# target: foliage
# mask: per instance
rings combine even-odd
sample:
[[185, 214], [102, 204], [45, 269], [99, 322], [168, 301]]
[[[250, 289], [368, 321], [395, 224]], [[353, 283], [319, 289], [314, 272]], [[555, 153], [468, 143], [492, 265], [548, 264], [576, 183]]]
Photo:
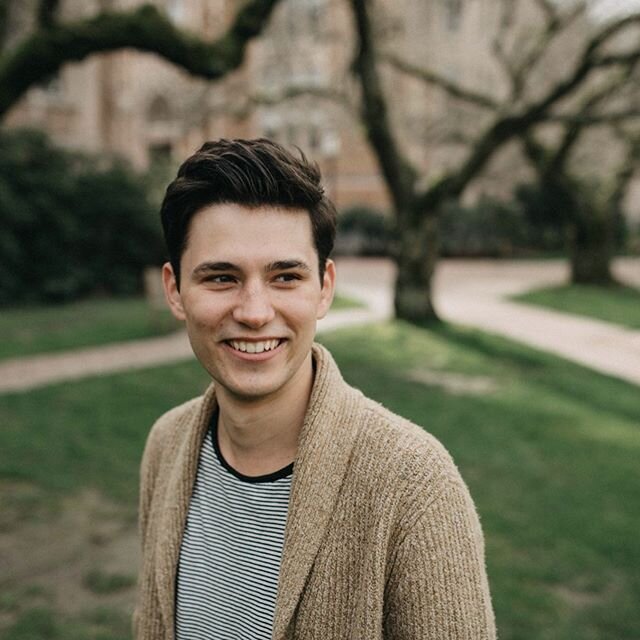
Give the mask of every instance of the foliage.
[[595, 177], [588, 183], [575, 179], [571, 180], [572, 190], [571, 194], [566, 194], [557, 185], [542, 181], [534, 183], [521, 183], [515, 187], [514, 196], [516, 203], [522, 210], [527, 221], [530, 245], [542, 250], [557, 252], [566, 248], [567, 240], [567, 226], [572, 223], [572, 210], [575, 202], [587, 202], [601, 210], [612, 209], [608, 212], [612, 219], [614, 245], [617, 250], [623, 250], [627, 244], [628, 234], [626, 217], [620, 206], [607, 201], [603, 185], [594, 184]]
[[11, 275], [0, 280], [0, 305], [39, 302], [58, 302], [95, 294], [132, 294], [141, 291], [141, 271], [146, 265], [160, 263], [162, 256], [162, 242], [160, 228], [139, 178], [124, 163], [116, 162], [104, 166], [91, 158], [56, 148], [40, 133], [28, 131], [10, 132], [0, 130], [0, 221], [3, 231], [0, 241], [0, 272]]
[[516, 187], [514, 194], [516, 202], [520, 205], [531, 231], [533, 242], [541, 248], [552, 251], [562, 250], [566, 244], [564, 228], [567, 222], [562, 204], [552, 191], [541, 186], [536, 183], [531, 184], [521, 184]]
[[442, 211], [440, 221], [440, 238], [442, 255], [447, 256], [476, 257], [507, 257], [529, 248], [529, 227], [521, 209], [512, 203], [506, 203], [483, 195], [474, 206], [464, 206], [455, 202], [449, 202]]
[[[443, 206], [439, 216], [439, 238], [441, 255], [448, 257], [507, 257], [545, 253], [556, 253], [564, 251], [567, 243], [565, 229], [568, 218], [561, 194], [533, 183], [517, 185], [512, 201], [505, 201], [483, 194], [474, 204], [464, 205], [455, 200], [450, 200]], [[346, 209], [339, 216], [335, 251], [337, 255], [384, 256], [393, 255], [397, 242], [397, 238], [392, 217], [374, 208], [362, 205]], [[623, 249], [626, 236], [624, 215], [619, 210], [616, 214], [616, 246]]]
[[378, 209], [364, 205], [349, 207], [338, 215], [336, 244], [335, 253], [341, 255], [377, 256], [390, 255], [393, 241], [393, 224], [391, 218]]

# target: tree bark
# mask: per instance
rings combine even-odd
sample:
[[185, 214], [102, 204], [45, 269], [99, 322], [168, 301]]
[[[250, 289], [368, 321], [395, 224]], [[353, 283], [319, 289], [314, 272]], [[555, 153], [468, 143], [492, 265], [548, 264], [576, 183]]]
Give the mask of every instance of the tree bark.
[[606, 207], [598, 206], [594, 203], [583, 203], [581, 211], [573, 217], [568, 227], [571, 274], [571, 283], [578, 284], [608, 285], [614, 282], [610, 266], [613, 256], [614, 234], [612, 217]]
[[[229, 29], [216, 40], [211, 42], [200, 38], [187, 31], [176, 28], [170, 20], [152, 4], [146, 4], [130, 12], [102, 12], [89, 18], [67, 23], [51, 23], [47, 26], [37, 29], [11, 50], [3, 52], [0, 58], [0, 120], [29, 88], [55, 75], [64, 64], [83, 60], [93, 54], [129, 48], [156, 54], [197, 77], [215, 81], [239, 67], [243, 60], [248, 43], [262, 31], [279, 0], [247, 0], [238, 12]], [[0, 0], [0, 20], [7, 4]], [[47, 1], [46, 6], [57, 4]]]
[[439, 250], [438, 219], [436, 215], [428, 215], [419, 219], [417, 224], [401, 225], [399, 229], [399, 244], [396, 259], [398, 269], [395, 287], [394, 304], [396, 317], [416, 324], [432, 323], [440, 320], [434, 306], [432, 286]]

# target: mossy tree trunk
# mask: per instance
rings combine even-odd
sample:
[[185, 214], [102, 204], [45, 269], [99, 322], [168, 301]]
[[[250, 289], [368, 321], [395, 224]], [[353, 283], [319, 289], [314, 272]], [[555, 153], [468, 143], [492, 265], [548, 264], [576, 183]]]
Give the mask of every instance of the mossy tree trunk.
[[395, 284], [394, 305], [396, 317], [418, 324], [435, 322], [439, 320], [433, 298], [433, 282], [439, 251], [438, 219], [436, 215], [430, 215], [420, 218], [417, 224], [405, 226], [399, 229], [399, 244], [396, 256], [398, 270]]
[[608, 285], [614, 281], [611, 270], [611, 264], [614, 252], [614, 233], [612, 217], [607, 207], [599, 206], [593, 202], [582, 204], [581, 209], [575, 213], [568, 225], [568, 238], [571, 273], [571, 283], [578, 284]]

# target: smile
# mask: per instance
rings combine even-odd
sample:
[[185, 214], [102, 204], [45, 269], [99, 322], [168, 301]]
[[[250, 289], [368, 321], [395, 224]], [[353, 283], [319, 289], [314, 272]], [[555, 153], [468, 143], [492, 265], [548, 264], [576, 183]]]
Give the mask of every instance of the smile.
[[274, 350], [284, 341], [281, 339], [268, 339], [270, 340], [257, 341], [229, 340], [225, 342], [234, 349], [242, 353], [257, 354]]

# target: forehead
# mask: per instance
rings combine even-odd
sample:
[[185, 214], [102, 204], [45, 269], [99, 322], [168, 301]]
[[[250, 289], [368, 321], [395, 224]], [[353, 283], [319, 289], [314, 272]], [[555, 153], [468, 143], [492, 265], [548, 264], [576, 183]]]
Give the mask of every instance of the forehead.
[[261, 258], [265, 260], [286, 258], [305, 257], [316, 254], [310, 217], [306, 210], [268, 206], [258, 207], [248, 207], [232, 203], [223, 203], [206, 207], [197, 212], [191, 220], [183, 258], [205, 259], [213, 257], [217, 259]]

